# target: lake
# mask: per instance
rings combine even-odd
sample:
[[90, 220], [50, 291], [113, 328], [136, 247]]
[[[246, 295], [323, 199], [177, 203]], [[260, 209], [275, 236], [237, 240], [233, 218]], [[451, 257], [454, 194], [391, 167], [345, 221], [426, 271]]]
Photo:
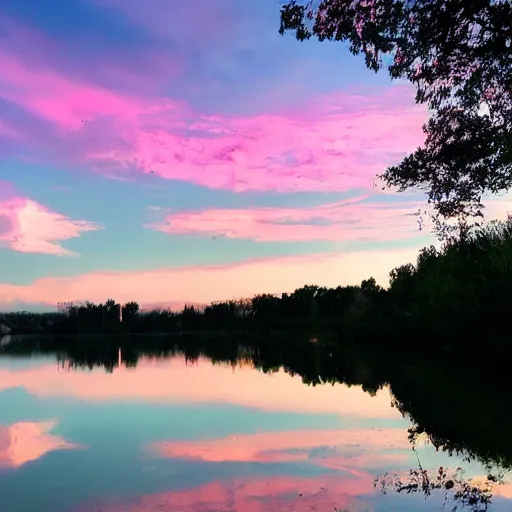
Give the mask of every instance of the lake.
[[[427, 432], [410, 439], [409, 430], [418, 426], [403, 409], [408, 400], [398, 403], [392, 385], [379, 383], [374, 370], [360, 361], [350, 372], [348, 361], [326, 349], [268, 348], [212, 341], [187, 344], [148, 350], [112, 339], [105, 344], [80, 341], [65, 349], [52, 340], [3, 339], [0, 355], [0, 491], [2, 512], [185, 512], [348, 511], [352, 512], [460, 510], [506, 511], [512, 506], [512, 489], [506, 471], [501, 486], [485, 480], [494, 465], [482, 455], [481, 440], [454, 456], [435, 448]], [[486, 503], [474, 502], [488, 483], [493, 489], [484, 494]], [[338, 379], [325, 377], [326, 372], [346, 376]], [[376, 381], [375, 387], [358, 383]], [[405, 389], [415, 389], [412, 379]], [[451, 475], [459, 466], [464, 471]], [[439, 419], [440, 430], [447, 423]], [[444, 472], [437, 481], [440, 466]]]

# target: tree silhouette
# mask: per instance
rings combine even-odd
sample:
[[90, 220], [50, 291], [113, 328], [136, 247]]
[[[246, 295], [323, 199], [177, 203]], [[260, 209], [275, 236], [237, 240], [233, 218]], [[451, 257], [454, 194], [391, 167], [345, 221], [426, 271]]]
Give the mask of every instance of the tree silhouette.
[[131, 301], [127, 303], [122, 307], [122, 314], [123, 322], [128, 322], [128, 323], [132, 322], [136, 319], [137, 315], [139, 312], [140, 308], [138, 303], [133, 301]]
[[381, 176], [387, 185], [403, 191], [411, 187], [424, 189], [437, 214], [438, 221], [450, 218], [466, 219], [482, 214], [482, 194], [508, 190], [512, 184], [512, 9], [510, 0], [327, 0], [299, 3], [293, 0], [282, 7], [280, 33], [292, 31], [300, 42], [313, 36], [322, 41], [326, 40], [347, 42], [353, 55], [363, 54], [368, 68], [376, 72], [386, 67], [392, 79], [406, 79], [416, 87], [416, 102], [428, 105], [431, 117], [424, 127], [426, 138], [425, 144], [403, 160], [399, 165], [388, 168]]

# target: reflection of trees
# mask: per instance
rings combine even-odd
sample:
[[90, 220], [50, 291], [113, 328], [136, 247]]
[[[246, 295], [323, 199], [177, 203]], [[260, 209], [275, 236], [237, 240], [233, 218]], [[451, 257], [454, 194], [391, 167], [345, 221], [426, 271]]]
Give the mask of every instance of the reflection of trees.
[[401, 493], [411, 494], [418, 493], [423, 494], [426, 498], [437, 492], [444, 493], [445, 504], [450, 497], [454, 504], [452, 511], [454, 512], [460, 508], [474, 512], [485, 512], [491, 503], [494, 489], [499, 479], [491, 475], [482, 483], [478, 484], [464, 478], [464, 471], [459, 467], [453, 472], [441, 466], [437, 472], [424, 470], [420, 465], [419, 469], [411, 469], [407, 475], [384, 475], [376, 477], [374, 481], [374, 487], [379, 487], [382, 493], [386, 494], [389, 489]]
[[512, 468], [512, 447], [509, 442], [512, 399], [502, 390], [507, 389], [508, 368], [505, 361], [502, 367], [473, 367], [470, 379], [465, 367], [459, 368], [439, 359], [419, 358], [406, 353], [392, 354], [383, 347], [349, 344], [345, 346], [330, 343], [321, 337], [317, 343], [311, 343], [307, 334], [291, 336], [280, 333], [262, 336], [248, 334], [241, 338], [231, 334], [213, 335], [201, 334], [123, 337], [59, 337], [14, 339], [1, 350], [5, 353], [18, 354], [34, 352], [55, 353], [65, 367], [91, 369], [99, 366], [110, 372], [120, 364], [135, 368], [140, 357], [169, 358], [182, 355], [191, 364], [204, 357], [214, 364], [247, 364], [262, 372], [271, 373], [281, 369], [292, 376], [299, 376], [306, 385], [315, 385], [342, 383], [348, 386], [359, 386], [372, 395], [385, 385], [389, 386], [393, 396], [393, 405], [413, 422], [410, 434], [412, 442], [420, 434], [426, 434], [433, 445], [438, 449], [481, 459], [489, 468], [496, 464]]
[[510, 437], [511, 411], [512, 401], [507, 391], [509, 384], [509, 369], [506, 360], [501, 364], [465, 366], [461, 368], [434, 360], [430, 362], [411, 361], [407, 366], [394, 366], [388, 377], [394, 398], [394, 404], [402, 414], [410, 418], [413, 423], [410, 433], [411, 442], [423, 434], [427, 434], [430, 441], [436, 448], [451, 453], [464, 455], [478, 458], [490, 467], [497, 464], [508, 468], [512, 468], [512, 446], [505, 440]]
[[[110, 373], [120, 364], [134, 369], [141, 357], [161, 358], [184, 357], [190, 365], [205, 357], [214, 364], [234, 366], [238, 364], [249, 365], [261, 372], [270, 373], [282, 370], [292, 376], [299, 376], [307, 386], [341, 383], [348, 386], [359, 386], [372, 395], [384, 386], [389, 386], [393, 396], [393, 405], [414, 424], [409, 433], [413, 446], [418, 434], [426, 434], [429, 441], [438, 449], [480, 460], [494, 475], [497, 468], [512, 468], [512, 447], [509, 442], [512, 399], [505, 393], [508, 371], [506, 362], [501, 369], [493, 365], [492, 372], [486, 367], [472, 368], [471, 379], [467, 375], [467, 370], [435, 358], [411, 356], [407, 353], [391, 354], [384, 347], [349, 344], [345, 346], [330, 343], [320, 336], [318, 343], [311, 343], [307, 334], [298, 334], [292, 337], [283, 333], [261, 336], [249, 333], [242, 338], [228, 333], [214, 335], [202, 334], [120, 337], [105, 336], [87, 337], [13, 337], [11, 342], [1, 350], [12, 355], [35, 353], [53, 353], [66, 369], [91, 369], [99, 367]], [[470, 486], [460, 473], [434, 475], [424, 472], [421, 467], [402, 477], [385, 475], [379, 479], [379, 486], [401, 492], [447, 492], [461, 504], [484, 506], [490, 498], [495, 481], [490, 479], [483, 487]]]

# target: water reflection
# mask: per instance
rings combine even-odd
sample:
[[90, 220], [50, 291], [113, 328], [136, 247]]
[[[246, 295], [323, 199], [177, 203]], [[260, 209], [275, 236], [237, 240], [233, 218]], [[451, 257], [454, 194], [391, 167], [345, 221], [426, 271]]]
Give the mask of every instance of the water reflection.
[[278, 512], [289, 511], [300, 512], [346, 510], [357, 512], [376, 510], [369, 498], [373, 488], [371, 475], [357, 475], [316, 478], [285, 477], [277, 476], [271, 479], [237, 479], [227, 482], [215, 482], [198, 487], [175, 492], [146, 495], [133, 500], [121, 500], [117, 502], [90, 504], [76, 510], [80, 512], [100, 509], [104, 512], [151, 512], [155, 511], [170, 512], [204, 512], [208, 511], [225, 512], [241, 511], [246, 512]]
[[[443, 374], [439, 364], [394, 359], [394, 363], [374, 351], [326, 346], [321, 339], [315, 343], [269, 339], [243, 342], [226, 338], [74, 339], [13, 339], [0, 350], [0, 454], [2, 512], [142, 511], [331, 511], [336, 507], [353, 511], [428, 510], [446, 506], [469, 510], [508, 510], [512, 485], [488, 479], [490, 470], [501, 477], [508, 466], [508, 429], [494, 426], [498, 409], [491, 404], [478, 415], [459, 406], [468, 402], [457, 375]], [[455, 429], [455, 420], [446, 413], [448, 403], [459, 415], [457, 421], [476, 427], [482, 424], [503, 437], [484, 443], [485, 435], [481, 430], [469, 437], [465, 426]], [[476, 388], [470, 381], [465, 389], [474, 398]], [[444, 467], [443, 481], [436, 480], [439, 466]], [[427, 379], [437, 371], [437, 379], [424, 386]]]
[[300, 379], [294, 378], [281, 369], [269, 375], [255, 371], [249, 362], [241, 362], [233, 367], [219, 364], [214, 366], [205, 358], [189, 361], [183, 355], [169, 359], [142, 357], [137, 361], [137, 372], [122, 362], [107, 374], [96, 366], [93, 380], [88, 373], [75, 370], [71, 359], [64, 359], [59, 366], [53, 363], [31, 368], [20, 368], [16, 371], [0, 369], [0, 389], [16, 386], [22, 386], [37, 396], [70, 396], [81, 399], [101, 401], [106, 400], [124, 400], [167, 401], [187, 403], [214, 403], [223, 402], [269, 410], [311, 413], [353, 414], [370, 418], [401, 418], [400, 412], [389, 407], [391, 399], [388, 390], [381, 390], [374, 398], [357, 387], [324, 386], [315, 388], [304, 386]]
[[46, 422], [21, 422], [5, 426], [0, 425], [0, 467], [11, 467], [16, 468], [21, 466], [26, 463], [37, 459], [52, 451], [59, 450], [66, 450], [78, 448], [78, 445], [68, 442], [60, 436], [52, 435], [51, 431], [58, 423], [54, 421], [48, 421]]
[[[254, 434], [187, 442], [177, 442], [170, 440], [153, 444], [151, 450], [161, 456], [172, 458], [184, 458], [197, 459], [210, 462], [257, 462], [261, 463], [303, 461], [320, 466], [349, 470], [355, 468], [372, 468], [381, 465], [382, 461], [395, 462], [402, 462], [408, 458], [410, 447], [404, 435], [406, 429], [360, 429], [356, 430], [340, 429], [331, 430], [309, 430], [274, 432], [259, 432]], [[408, 454], [395, 452], [400, 449], [406, 450]]]

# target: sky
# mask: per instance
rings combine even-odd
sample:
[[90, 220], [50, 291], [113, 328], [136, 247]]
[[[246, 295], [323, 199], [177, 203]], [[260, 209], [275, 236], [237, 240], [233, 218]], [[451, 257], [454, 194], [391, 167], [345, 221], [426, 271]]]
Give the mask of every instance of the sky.
[[[342, 44], [296, 41], [292, 35], [278, 35], [280, 0], [68, 0], [63, 7], [61, 0], [2, 0], [0, 11], [0, 310], [48, 310], [61, 301], [135, 300], [142, 304], [175, 306], [251, 296], [261, 292], [282, 293], [307, 284], [330, 286], [357, 284], [372, 275], [385, 286], [392, 267], [415, 260], [418, 249], [435, 241], [427, 230], [420, 231], [414, 214], [425, 200], [421, 194], [383, 190], [374, 177], [423, 143], [422, 124], [429, 118], [425, 108], [414, 104], [414, 92], [407, 83], [391, 82], [386, 73], [374, 74]], [[495, 214], [505, 211], [500, 203]]]

